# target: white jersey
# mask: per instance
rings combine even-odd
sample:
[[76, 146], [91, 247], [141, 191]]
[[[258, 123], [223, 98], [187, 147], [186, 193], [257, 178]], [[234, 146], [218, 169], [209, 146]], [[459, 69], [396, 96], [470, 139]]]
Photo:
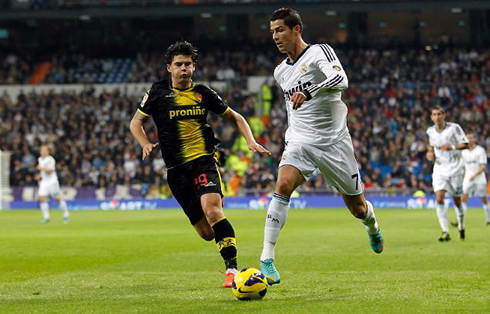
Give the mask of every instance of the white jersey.
[[461, 157], [461, 150], [455, 150], [445, 151], [440, 148], [446, 144], [451, 145], [455, 145], [469, 142], [463, 130], [458, 124], [454, 123], [446, 122], [445, 128], [441, 131], [436, 130], [435, 125], [428, 128], [427, 133], [429, 137], [429, 145], [434, 147], [435, 159], [435, 163], [433, 173], [435, 175], [443, 177], [449, 177], [459, 175], [463, 168], [463, 161]]
[[[485, 149], [478, 145], [471, 150], [467, 149], [462, 151], [462, 157], [464, 162], [464, 166], [465, 172], [464, 181], [468, 181], [475, 173], [479, 171], [481, 165], [487, 165], [487, 157]], [[485, 172], [481, 172], [472, 182], [476, 184], [485, 184], [485, 186], [487, 182]]]
[[58, 183], [58, 180], [56, 172], [56, 163], [55, 159], [51, 156], [49, 155], [45, 157], [40, 157], [38, 158], [38, 162], [41, 167], [46, 168], [53, 170], [53, 172], [40, 171], [41, 173], [41, 183], [45, 184]]
[[[288, 128], [286, 132], [286, 142], [296, 142], [320, 145], [332, 145], [342, 140], [348, 133], [346, 121], [347, 107], [341, 100], [341, 91], [348, 87], [348, 79], [336, 55], [331, 47], [325, 44], [308, 46], [297, 58], [293, 63], [287, 58], [275, 68], [274, 75], [275, 79], [282, 88], [285, 98], [288, 117]], [[295, 110], [292, 109], [293, 104], [290, 98], [296, 91], [301, 91], [308, 97], [299, 109]]]

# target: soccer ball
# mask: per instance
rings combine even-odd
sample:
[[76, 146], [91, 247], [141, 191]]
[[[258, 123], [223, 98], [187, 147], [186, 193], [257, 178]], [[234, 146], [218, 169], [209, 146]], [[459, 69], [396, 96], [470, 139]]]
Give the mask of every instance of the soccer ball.
[[235, 297], [240, 300], [258, 300], [263, 298], [266, 294], [268, 285], [267, 280], [263, 274], [257, 269], [253, 268], [243, 268], [235, 277], [232, 286], [232, 291]]

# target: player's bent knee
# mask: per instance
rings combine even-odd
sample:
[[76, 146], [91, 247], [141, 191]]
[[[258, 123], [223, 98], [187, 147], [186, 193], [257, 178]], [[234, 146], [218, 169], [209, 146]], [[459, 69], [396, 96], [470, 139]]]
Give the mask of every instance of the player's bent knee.
[[349, 209], [354, 217], [361, 219], [365, 217], [367, 212], [367, 209], [365, 205], [363, 204], [356, 204], [350, 207], [349, 208]]
[[207, 219], [210, 225], [211, 225], [225, 216], [221, 207], [222, 206], [213, 205], [215, 206], [208, 206], [207, 208], [203, 209], [205, 213]]
[[280, 180], [282, 181], [278, 181], [276, 185], [276, 193], [288, 197], [292, 194], [294, 187], [292, 183], [287, 181], [288, 180]]

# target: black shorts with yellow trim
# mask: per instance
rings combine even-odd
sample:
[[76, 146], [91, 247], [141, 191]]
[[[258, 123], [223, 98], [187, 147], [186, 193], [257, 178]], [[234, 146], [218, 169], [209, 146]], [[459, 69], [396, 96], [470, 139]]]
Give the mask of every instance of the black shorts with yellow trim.
[[202, 195], [210, 193], [218, 193], [223, 197], [221, 186], [221, 178], [217, 164], [217, 161], [214, 154], [202, 156], [196, 159], [175, 167], [168, 170], [167, 180], [170, 188], [174, 196], [179, 203], [192, 224], [195, 225], [204, 215], [200, 200]]

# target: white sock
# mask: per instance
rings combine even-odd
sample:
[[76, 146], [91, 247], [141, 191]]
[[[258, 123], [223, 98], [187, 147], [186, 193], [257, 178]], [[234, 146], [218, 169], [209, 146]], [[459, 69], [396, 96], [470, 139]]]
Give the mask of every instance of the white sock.
[[490, 204], [483, 204], [484, 214], [485, 212], [486, 218], [488, 223], [490, 223]]
[[44, 219], [48, 219], [50, 218], [49, 213], [49, 206], [47, 202], [41, 202], [40, 207]]
[[444, 232], [449, 233], [448, 220], [447, 210], [444, 204], [440, 204], [436, 203], [436, 210], [438, 219], [441, 227]]
[[280, 231], [285, 224], [288, 212], [289, 198], [286, 197], [279, 194], [274, 193], [268, 208], [265, 225], [264, 238], [264, 245], [261, 257], [261, 261], [268, 259], [274, 259], [275, 246]]
[[373, 233], [379, 230], [379, 226], [375, 216], [374, 209], [374, 208], [371, 202], [366, 200], [367, 206], [367, 212], [364, 218], [359, 219], [365, 226], [366, 230], [371, 233]]
[[65, 200], [60, 200], [59, 205], [60, 203], [60, 207], [63, 211], [63, 217], [65, 218], [69, 218], [70, 215], [68, 210], [67, 205]]
[[462, 202], [460, 207], [458, 208], [455, 204], [454, 207], [456, 213], [458, 224], [458, 230], [462, 230], [465, 229], [465, 218], [467, 210], [467, 203], [464, 203]]

